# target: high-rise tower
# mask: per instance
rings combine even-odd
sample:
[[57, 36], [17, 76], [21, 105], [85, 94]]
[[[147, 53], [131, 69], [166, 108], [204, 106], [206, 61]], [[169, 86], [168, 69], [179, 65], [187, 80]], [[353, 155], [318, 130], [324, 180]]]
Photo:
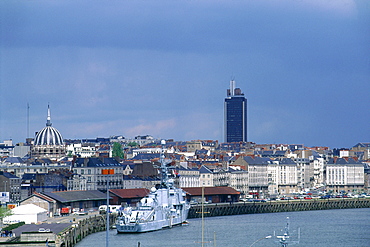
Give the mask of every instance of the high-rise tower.
[[242, 92], [240, 88], [235, 88], [235, 81], [231, 79], [230, 84], [230, 89], [227, 90], [227, 96], [224, 103], [224, 136], [225, 134], [224, 141], [227, 142], [247, 142], [247, 100]]

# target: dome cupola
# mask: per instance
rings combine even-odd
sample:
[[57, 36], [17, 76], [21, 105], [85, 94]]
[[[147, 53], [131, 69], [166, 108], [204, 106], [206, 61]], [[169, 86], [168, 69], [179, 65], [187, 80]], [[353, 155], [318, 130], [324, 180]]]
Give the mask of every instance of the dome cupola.
[[48, 106], [48, 110], [46, 127], [45, 127], [40, 131], [37, 133], [35, 138], [34, 145], [64, 145], [62, 136], [58, 130], [56, 128], [52, 127], [49, 104]]
[[52, 127], [50, 112], [50, 108], [48, 104], [47, 120], [46, 125], [41, 131], [37, 132], [34, 141], [32, 151], [32, 157], [40, 157], [59, 158], [65, 156], [65, 147], [62, 135], [56, 128]]

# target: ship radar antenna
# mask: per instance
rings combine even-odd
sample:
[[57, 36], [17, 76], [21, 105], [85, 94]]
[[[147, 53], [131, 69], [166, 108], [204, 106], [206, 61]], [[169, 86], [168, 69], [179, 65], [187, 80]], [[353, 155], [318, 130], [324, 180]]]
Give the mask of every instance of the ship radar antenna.
[[291, 240], [289, 224], [289, 217], [287, 217], [287, 221], [286, 226], [285, 226], [283, 235], [277, 236], [276, 236], [281, 247], [287, 247], [288, 245], [299, 244], [300, 238], [300, 228], [298, 228], [298, 240]]
[[167, 181], [168, 181], [168, 172], [165, 160], [165, 155], [164, 151], [165, 149], [165, 144], [166, 144], [165, 140], [161, 140], [161, 149], [160, 160], [161, 178], [161, 186], [165, 186]]

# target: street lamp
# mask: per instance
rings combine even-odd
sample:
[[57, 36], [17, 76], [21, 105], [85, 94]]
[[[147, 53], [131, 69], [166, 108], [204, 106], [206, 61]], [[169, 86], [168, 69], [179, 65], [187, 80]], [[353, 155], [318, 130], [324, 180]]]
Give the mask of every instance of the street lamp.
[[114, 169], [103, 169], [102, 171], [102, 175], [106, 175], [106, 179], [107, 185], [106, 183], [107, 196], [107, 200], [106, 217], [106, 247], [109, 247], [109, 228], [110, 224], [109, 219], [109, 177], [114, 174]]
[[261, 238], [252, 243], [249, 247], [251, 247], [258, 242], [264, 239], [269, 239], [273, 236], [269, 235], [268, 236]]

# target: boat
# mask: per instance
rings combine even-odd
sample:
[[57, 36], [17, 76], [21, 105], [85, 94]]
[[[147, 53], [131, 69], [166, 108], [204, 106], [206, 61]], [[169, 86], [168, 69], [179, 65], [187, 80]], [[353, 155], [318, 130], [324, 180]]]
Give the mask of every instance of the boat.
[[166, 228], [170, 228], [176, 225], [181, 225], [187, 222], [188, 212], [190, 208], [190, 204], [186, 200], [186, 193], [181, 188], [177, 188], [174, 186], [174, 182], [169, 173], [169, 165], [170, 161], [165, 159], [164, 149], [165, 141], [161, 141], [162, 146], [160, 160], [161, 182], [155, 187], [151, 188], [150, 193], [145, 197], [141, 199], [137, 207], [131, 207], [127, 206], [120, 210], [116, 223], [116, 227], [117, 233], [139, 233], [159, 230]]

